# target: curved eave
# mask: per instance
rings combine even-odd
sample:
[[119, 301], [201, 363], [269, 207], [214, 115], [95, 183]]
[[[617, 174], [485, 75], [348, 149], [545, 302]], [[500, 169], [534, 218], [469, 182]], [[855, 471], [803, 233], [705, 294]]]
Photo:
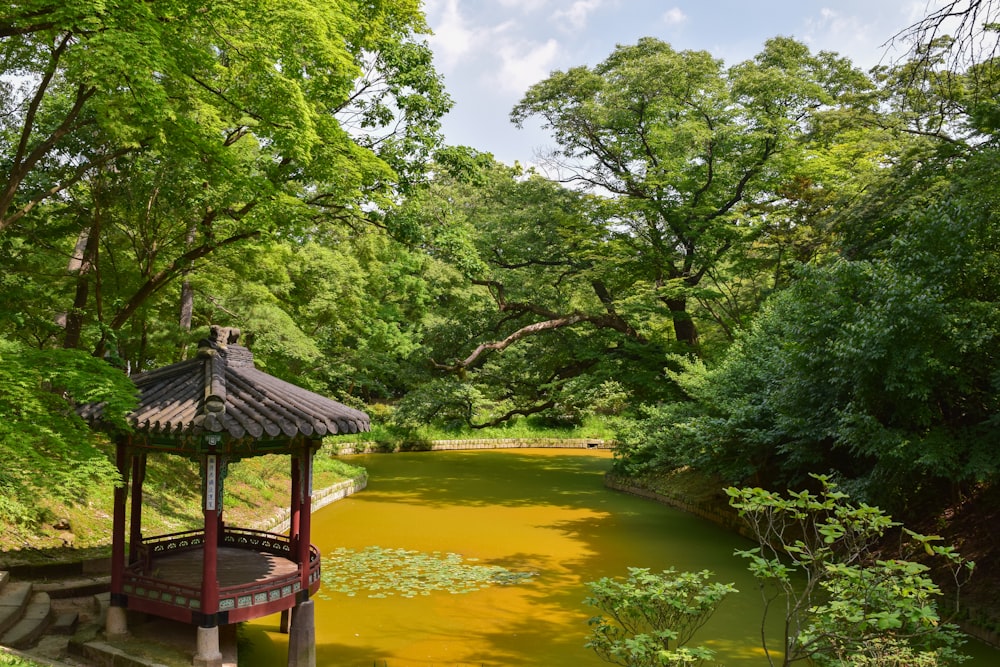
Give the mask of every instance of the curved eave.
[[[370, 431], [370, 421], [367, 414], [260, 371], [237, 356], [250, 354], [244, 347], [233, 355], [237, 360], [226, 364], [225, 352], [221, 357], [207, 356], [175, 364], [139, 375], [134, 380], [140, 395], [137, 408], [127, 418], [138, 434], [161, 441], [165, 438], [187, 439], [208, 434], [221, 434], [224, 438], [245, 442], [249, 439], [264, 441], [314, 439], [326, 436]], [[81, 406], [80, 415], [94, 423], [100, 422], [103, 413], [100, 405]]]

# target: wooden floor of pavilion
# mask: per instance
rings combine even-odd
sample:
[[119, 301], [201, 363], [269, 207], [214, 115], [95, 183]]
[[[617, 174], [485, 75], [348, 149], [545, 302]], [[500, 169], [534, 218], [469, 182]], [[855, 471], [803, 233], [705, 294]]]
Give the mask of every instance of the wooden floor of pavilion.
[[[217, 579], [220, 587], [225, 588], [259, 582], [295, 573], [298, 568], [296, 563], [282, 556], [239, 548], [219, 547], [217, 559]], [[159, 554], [154, 557], [149, 575], [153, 579], [196, 588], [202, 585], [204, 549], [200, 548], [192, 548], [175, 553]]]

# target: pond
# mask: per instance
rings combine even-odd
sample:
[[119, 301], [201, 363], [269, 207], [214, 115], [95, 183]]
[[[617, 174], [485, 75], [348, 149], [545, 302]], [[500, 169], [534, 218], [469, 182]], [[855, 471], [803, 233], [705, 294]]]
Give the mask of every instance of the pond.
[[[742, 593], [728, 597], [690, 644], [713, 648], [718, 662], [731, 667], [767, 665], [760, 646], [761, 605], [756, 586], [733, 551], [751, 543], [695, 516], [605, 488], [601, 478], [610, 465], [609, 451], [565, 449], [498, 450], [355, 456], [346, 458], [370, 471], [367, 490], [315, 512], [312, 539], [324, 555], [324, 587], [316, 597], [317, 666], [324, 667], [488, 666], [519, 665], [575, 666], [608, 665], [586, 648], [587, 620], [597, 612], [582, 603], [589, 593], [585, 583], [602, 577], [626, 575], [628, 567], [712, 571], [717, 581], [734, 583]], [[272, 667], [285, 664], [288, 637], [279, 633], [277, 615], [246, 625], [240, 650], [240, 667]], [[998, 651], [964, 664], [979, 667], [998, 663]]]

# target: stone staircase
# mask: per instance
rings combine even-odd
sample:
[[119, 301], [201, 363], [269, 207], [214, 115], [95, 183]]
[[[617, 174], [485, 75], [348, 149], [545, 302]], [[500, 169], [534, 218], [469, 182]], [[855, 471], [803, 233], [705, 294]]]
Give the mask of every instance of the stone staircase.
[[[0, 572], [0, 645], [18, 649], [27, 649], [34, 645], [53, 625], [54, 617], [50, 596], [47, 592], [36, 590], [34, 582], [21, 582], [11, 581], [9, 572]], [[76, 619], [68, 616], [58, 620], [62, 627], [69, 627], [69, 635], [75, 629]]]
[[[50, 569], [17, 571], [13, 580], [8, 572], [0, 570], [0, 655], [7, 649], [40, 664], [55, 667], [190, 667], [196, 639], [192, 626], [138, 614], [130, 620], [130, 639], [124, 643], [109, 642], [103, 635], [104, 618], [110, 603], [110, 574], [74, 570]], [[236, 626], [225, 626], [222, 640], [224, 667], [237, 667]]]
[[43, 664], [70, 665], [82, 664], [71, 658], [69, 648], [74, 635], [78, 634], [82, 623], [95, 624], [107, 606], [109, 576], [81, 576], [53, 579], [48, 577], [13, 580], [9, 572], [0, 571], [0, 646], [15, 650]]

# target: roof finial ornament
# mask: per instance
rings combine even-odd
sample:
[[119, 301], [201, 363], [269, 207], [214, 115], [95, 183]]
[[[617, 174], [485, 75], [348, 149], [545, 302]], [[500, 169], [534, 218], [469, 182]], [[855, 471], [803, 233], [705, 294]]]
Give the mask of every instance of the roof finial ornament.
[[210, 325], [210, 338], [199, 340], [199, 356], [212, 356], [218, 350], [226, 351], [228, 345], [237, 343], [242, 331], [238, 328], [234, 327], [225, 327], [217, 325]]
[[229, 344], [236, 344], [241, 333], [241, 329], [234, 327], [224, 327], [216, 325], [212, 325], [210, 329], [212, 339], [219, 347], [224, 348]]

